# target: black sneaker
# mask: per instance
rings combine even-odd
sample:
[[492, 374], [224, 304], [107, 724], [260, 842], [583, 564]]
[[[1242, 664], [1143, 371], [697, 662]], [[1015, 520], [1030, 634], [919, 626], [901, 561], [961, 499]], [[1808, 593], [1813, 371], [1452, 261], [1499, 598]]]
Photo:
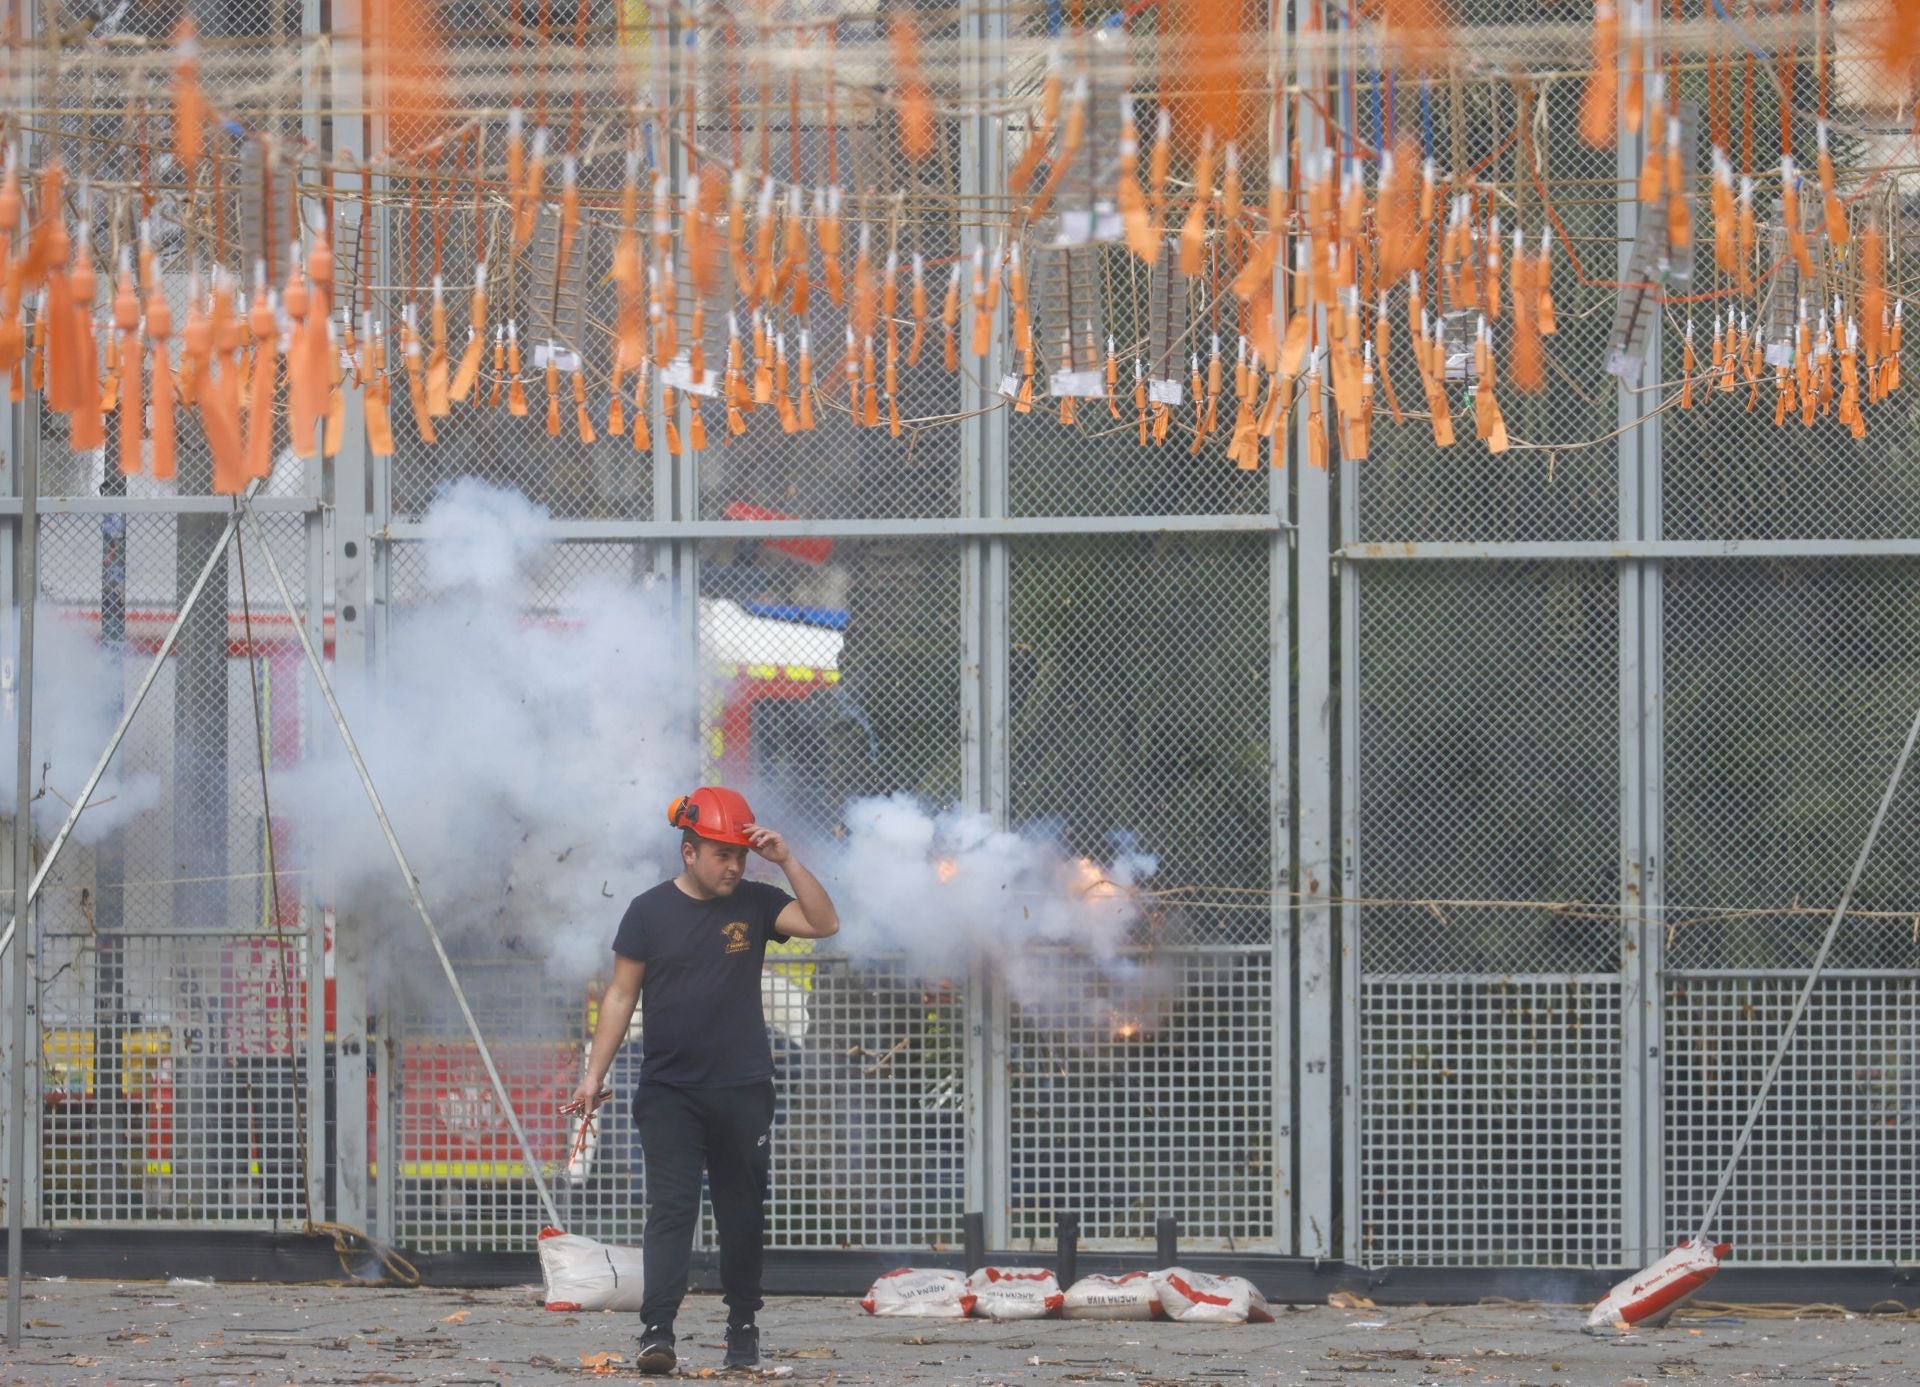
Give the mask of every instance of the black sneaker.
[[725, 1330], [726, 1348], [724, 1366], [729, 1369], [742, 1368], [748, 1369], [757, 1367], [760, 1361], [758, 1329], [753, 1325], [737, 1325], [729, 1324]]
[[636, 1365], [641, 1373], [651, 1375], [664, 1375], [673, 1373], [678, 1365], [674, 1334], [669, 1326], [654, 1325], [647, 1327], [641, 1338], [637, 1352]]

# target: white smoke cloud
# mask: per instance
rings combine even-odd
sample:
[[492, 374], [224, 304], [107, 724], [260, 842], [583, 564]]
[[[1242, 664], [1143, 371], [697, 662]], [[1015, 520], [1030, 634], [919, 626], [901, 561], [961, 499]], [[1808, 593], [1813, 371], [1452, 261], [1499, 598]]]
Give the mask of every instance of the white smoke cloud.
[[[1127, 952], [1144, 917], [1134, 888], [1154, 872], [1155, 862], [1143, 854], [1123, 851], [1105, 865], [1069, 854], [1050, 836], [1037, 831], [1013, 832], [996, 828], [987, 815], [963, 808], [933, 810], [906, 795], [857, 799], [844, 810], [845, 837], [832, 857], [836, 877], [844, 883], [843, 946], [849, 953], [900, 953], [930, 972], [963, 974], [978, 960], [1004, 965], [1029, 946], [1069, 946], [1098, 960], [1116, 977], [1134, 971]], [[1037, 975], [1014, 966], [1004, 970], [1018, 998], [1040, 1002], [1047, 990]]]
[[1127, 859], [1114, 872], [1069, 855], [1047, 837], [998, 829], [987, 815], [963, 808], [933, 810], [906, 795], [857, 799], [844, 812], [846, 836], [838, 864], [859, 895], [845, 927], [848, 950], [895, 951], [948, 962], [976, 945], [1078, 944], [1099, 955], [1119, 950], [1139, 914], [1127, 889], [1152, 865]]
[[[583, 979], [605, 965], [614, 927], [629, 898], [678, 870], [678, 841], [662, 818], [667, 801], [697, 781], [696, 732], [680, 711], [693, 707], [699, 671], [686, 665], [684, 640], [666, 603], [622, 580], [573, 586], [559, 610], [531, 616], [539, 571], [556, 553], [541, 529], [547, 513], [518, 494], [466, 478], [445, 490], [422, 521], [427, 591], [396, 609], [375, 685], [347, 713], [436, 919], [450, 936], [497, 944], [506, 939], [546, 956], [558, 974]], [[856, 800], [844, 808], [842, 837], [814, 844], [802, 830], [789, 833], [834, 897], [844, 925], [834, 947], [854, 956], [904, 956], [921, 972], [947, 976], [1027, 944], [1070, 945], [1117, 965], [1142, 915], [1130, 888], [1154, 869], [1151, 859], [1127, 852], [1100, 866], [1074, 857], [1045, 832], [1005, 832], [977, 811], [933, 808], [898, 795]], [[302, 793], [300, 813], [340, 827], [328, 855], [344, 889], [399, 901], [398, 876], [356, 782], [332, 765], [322, 781], [325, 796]]]
[[[36, 796], [33, 809], [34, 830], [44, 839], [58, 831], [120, 718], [123, 665], [101, 648], [91, 625], [67, 618], [57, 604], [43, 604], [36, 613], [33, 663], [35, 696], [32, 712], [32, 777]], [[131, 767], [123, 755], [110, 765], [87, 810], [76, 823], [72, 841], [83, 846], [96, 842], [161, 802], [166, 787], [161, 775]], [[19, 614], [16, 607], [6, 615], [0, 658], [0, 794], [11, 805], [16, 785], [19, 717], [18, 674], [20, 667]], [[143, 666], [147, 657], [136, 653], [126, 663]]]
[[[666, 604], [644, 589], [610, 579], [572, 584], [555, 610], [531, 611], [534, 577], [556, 554], [539, 533], [547, 513], [522, 497], [467, 478], [450, 486], [424, 517], [425, 590], [395, 609], [375, 679], [345, 703], [347, 718], [437, 924], [450, 939], [496, 952], [503, 943], [545, 957], [558, 975], [583, 979], [606, 965], [614, 928], [630, 897], [678, 868], [677, 840], [664, 821], [664, 805], [692, 784], [695, 739], [685, 714], [693, 672], [674, 656], [680, 641]], [[395, 930], [413, 931], [398, 872], [357, 779], [331, 745], [321, 768], [300, 772], [287, 798], [303, 821], [327, 826], [322, 866], [346, 901], [400, 906], [382, 913]]]
[[[630, 898], [679, 870], [678, 837], [663, 819], [667, 801], [696, 785], [700, 770], [694, 710], [700, 674], [666, 597], [620, 576], [569, 582], [558, 598], [542, 579], [571, 561], [546, 535], [547, 512], [518, 493], [468, 478], [450, 484], [424, 515], [415, 584], [396, 604], [371, 677], [339, 688], [347, 718], [433, 917], [456, 955], [542, 957], [555, 977], [582, 982], [606, 968], [614, 930]], [[1154, 873], [1152, 858], [1121, 848], [1100, 864], [1072, 855], [1047, 829], [999, 830], [985, 814], [893, 796], [854, 800], [843, 808], [840, 835], [813, 843], [801, 824], [783, 827], [835, 898], [844, 926], [833, 947], [856, 958], [898, 957], [926, 977], [961, 977], [983, 962], [1003, 969], [1019, 998], [1049, 1001], [1041, 975], [1008, 964], [1026, 946], [1065, 946], [1096, 960], [1116, 986], [1140, 975], [1133, 952], [1144, 918], [1134, 887]], [[397, 866], [316, 694], [301, 692], [307, 718], [319, 720], [315, 759], [273, 772], [274, 812], [292, 823], [300, 861], [280, 864], [315, 870], [323, 898], [376, 923], [377, 975], [438, 1006], [445, 989], [429, 966]], [[80, 623], [43, 620], [37, 642], [36, 760], [49, 763], [48, 783], [71, 796], [99, 753], [118, 713], [113, 692], [125, 675]], [[122, 763], [100, 793], [116, 798], [82, 816], [82, 840], [119, 826], [166, 795], [165, 777], [127, 774]], [[37, 808], [37, 822], [50, 834], [66, 810], [51, 794]], [[0, 773], [11, 769], [12, 737], [0, 731]]]

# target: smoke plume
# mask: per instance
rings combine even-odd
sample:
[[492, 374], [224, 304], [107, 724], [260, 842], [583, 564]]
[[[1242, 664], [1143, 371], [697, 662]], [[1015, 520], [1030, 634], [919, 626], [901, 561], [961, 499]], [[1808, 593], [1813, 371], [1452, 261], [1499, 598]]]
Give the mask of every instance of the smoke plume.
[[[45, 840], [58, 830], [119, 720], [121, 671], [86, 625], [66, 617], [58, 605], [48, 604], [36, 613], [33, 668], [35, 696], [32, 712], [32, 778], [35, 789], [33, 818], [36, 834]], [[84, 845], [96, 842], [159, 803], [166, 787], [163, 778], [150, 770], [135, 768], [124, 754], [115, 759], [74, 828], [73, 842]], [[19, 614], [16, 607], [4, 619], [4, 653], [0, 655], [0, 792], [10, 805], [14, 794], [18, 745]]]
[[[583, 979], [605, 966], [614, 928], [630, 896], [678, 868], [677, 842], [663, 821], [664, 804], [689, 786], [696, 769], [687, 688], [695, 674], [676, 658], [677, 630], [665, 603], [644, 588], [609, 578], [571, 583], [561, 604], [535, 605], [536, 581], [561, 554], [539, 532], [547, 514], [524, 497], [468, 479], [451, 484], [424, 518], [424, 578], [396, 607], [375, 680], [344, 699], [347, 717], [437, 923], [450, 938], [497, 952], [502, 945], [545, 957], [558, 974]], [[361, 788], [340, 755], [301, 775], [294, 799], [302, 820], [327, 825], [323, 864], [349, 902], [400, 904], [400, 877]], [[414, 928], [391, 909], [396, 929]]]
[[[605, 969], [614, 929], [630, 898], [679, 870], [678, 839], [663, 820], [667, 801], [696, 785], [701, 770], [695, 718], [701, 675], [669, 603], [626, 572], [579, 579], [578, 555], [549, 540], [546, 511], [519, 494], [469, 478], [448, 485], [428, 510], [411, 552], [395, 551], [391, 620], [369, 678], [336, 680], [349, 724], [435, 920], [455, 955], [540, 957], [556, 978], [582, 982]], [[1096, 959], [1117, 983], [1140, 978], [1127, 953], [1142, 918], [1132, 887], [1153, 873], [1152, 858], [1122, 849], [1100, 864], [1071, 854], [1045, 826], [1006, 831], [972, 810], [931, 806], [900, 794], [850, 801], [836, 826], [776, 822], [833, 894], [844, 924], [835, 948], [858, 958], [897, 958], [927, 977], [955, 977], [1032, 945], [1065, 946]], [[317, 757], [273, 772], [273, 811], [291, 827], [288, 867], [312, 870], [325, 898], [369, 921], [387, 964], [375, 976], [412, 985], [423, 1001], [442, 988], [433, 971], [412, 967], [423, 945], [387, 842], [303, 670], [303, 715], [317, 722]], [[99, 753], [120, 709], [115, 695], [141, 656], [111, 659], [81, 622], [48, 619], [39, 624], [35, 754], [52, 788], [71, 796]], [[81, 823], [82, 842], [123, 824], [165, 796], [164, 776], [128, 771], [124, 755]], [[48, 793], [35, 813], [44, 834], [58, 825], [66, 804]], [[1016, 994], [1038, 1002], [1046, 988], [1011, 968]], [[0, 732], [0, 772], [10, 771], [13, 737]], [[239, 759], [228, 770], [237, 782], [253, 772]], [[778, 881], [780, 873], [760, 863], [754, 873]]]

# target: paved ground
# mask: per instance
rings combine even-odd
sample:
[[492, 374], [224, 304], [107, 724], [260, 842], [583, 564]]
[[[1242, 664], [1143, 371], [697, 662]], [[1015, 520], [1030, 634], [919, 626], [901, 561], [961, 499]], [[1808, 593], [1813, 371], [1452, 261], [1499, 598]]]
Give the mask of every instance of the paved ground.
[[[769, 1377], [817, 1387], [865, 1387], [1117, 1383], [1145, 1387], [1235, 1387], [1267, 1380], [1386, 1387], [1396, 1384], [1525, 1384], [1529, 1387], [1762, 1382], [1904, 1384], [1920, 1380], [1920, 1323], [1895, 1319], [1699, 1317], [1658, 1332], [1608, 1337], [1585, 1336], [1573, 1309], [1509, 1307], [1281, 1310], [1278, 1324], [1237, 1328], [1151, 1324], [934, 1322], [871, 1319], [845, 1300], [782, 1299], [762, 1314]], [[38, 1281], [29, 1283], [30, 1338], [17, 1353], [0, 1346], [0, 1384], [195, 1383], [223, 1387], [319, 1387], [323, 1384], [537, 1384], [625, 1377], [633, 1350], [634, 1316], [546, 1313], [529, 1292]], [[718, 1375], [722, 1308], [704, 1296], [689, 1303], [681, 1319], [682, 1377]]]

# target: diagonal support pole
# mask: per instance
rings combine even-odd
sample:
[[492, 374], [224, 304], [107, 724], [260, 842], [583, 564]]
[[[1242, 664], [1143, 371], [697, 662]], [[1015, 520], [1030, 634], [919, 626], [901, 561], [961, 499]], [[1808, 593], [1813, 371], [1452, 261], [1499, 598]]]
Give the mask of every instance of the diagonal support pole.
[[496, 1099], [518, 1143], [550, 1222], [558, 1227], [562, 1220], [517, 1112], [509, 1096], [439, 934], [352, 733], [340, 707], [249, 497], [239, 502], [258, 541], [276, 589], [289, 614], [307, 662], [406, 885], [409, 901], [427, 934], [483, 1064]]
[[[140, 683], [124, 711], [93, 770], [74, 801], [63, 824], [51, 842], [40, 865], [32, 878], [25, 905], [30, 908], [71, 836], [150, 691], [170, 657], [184, 624], [202, 595], [216, 565], [237, 528], [240, 516], [236, 511], [209, 552], [208, 557]], [[20, 912], [16, 912], [0, 935], [0, 955], [4, 954], [14, 937]]]
[[[36, 401], [15, 412], [14, 425], [21, 497], [17, 578], [19, 637], [16, 801], [12, 837], [12, 888], [16, 904], [32, 892], [27, 888], [32, 859], [31, 769], [34, 633], [40, 578], [38, 563], [39, 501], [39, 413]], [[13, 1350], [22, 1347], [24, 1250], [27, 1213], [28, 1125], [29, 1097], [27, 1079], [31, 1046], [36, 1091], [41, 1084], [41, 1028], [30, 948], [24, 946], [14, 952], [10, 989], [8, 1090], [6, 1136], [6, 1342]], [[39, 1107], [37, 1090], [31, 1102], [37, 1119]]]

